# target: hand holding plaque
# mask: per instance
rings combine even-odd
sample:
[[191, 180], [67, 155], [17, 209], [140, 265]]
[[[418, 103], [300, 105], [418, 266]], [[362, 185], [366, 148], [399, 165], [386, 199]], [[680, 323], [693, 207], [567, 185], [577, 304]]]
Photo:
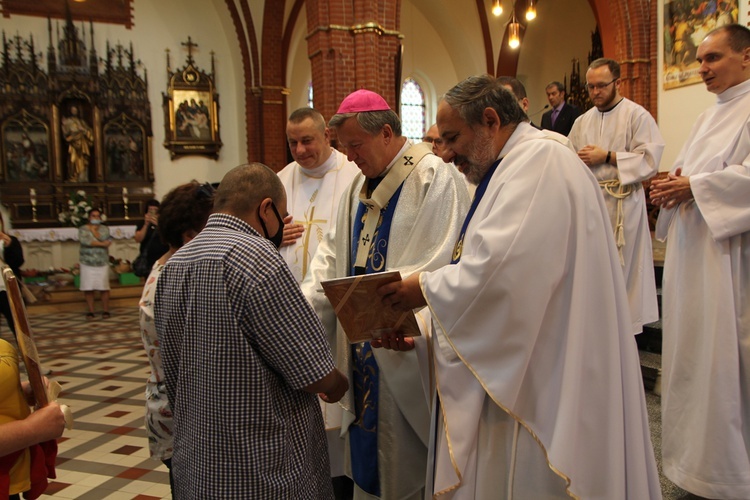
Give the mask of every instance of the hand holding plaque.
[[387, 283], [401, 280], [401, 274], [397, 271], [386, 272], [341, 278], [321, 282], [325, 294], [332, 306], [351, 344], [380, 338], [383, 333], [397, 330], [405, 337], [421, 336], [413, 310], [399, 311], [384, 305], [376, 291], [379, 287]]

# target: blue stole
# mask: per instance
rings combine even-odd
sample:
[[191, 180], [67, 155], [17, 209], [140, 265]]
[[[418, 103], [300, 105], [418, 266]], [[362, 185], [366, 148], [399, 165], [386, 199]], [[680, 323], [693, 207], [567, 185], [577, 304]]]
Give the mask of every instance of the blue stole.
[[[352, 384], [356, 419], [349, 427], [349, 437], [353, 480], [362, 490], [372, 495], [380, 496], [380, 488], [378, 467], [377, 434], [379, 386], [379, 370], [369, 341], [351, 346], [351, 353], [353, 364]], [[385, 207], [380, 212], [380, 217], [366, 263], [366, 268], [356, 268], [353, 263], [350, 271], [351, 275], [359, 275], [385, 271], [389, 234], [393, 215], [402, 189], [400, 185]], [[359, 239], [364, 226], [364, 221], [367, 210], [366, 206], [360, 202], [357, 210], [351, 244], [351, 263], [355, 262]], [[369, 193], [373, 192], [383, 178], [367, 179]]]
[[477, 207], [485, 193], [489, 183], [494, 173], [502, 160], [502, 158], [492, 164], [488, 171], [485, 174], [476, 188], [474, 198], [465, 219], [459, 236], [456, 242], [452, 256], [451, 264], [455, 264], [459, 262], [461, 257], [464, 239], [467, 228], [475, 212]]

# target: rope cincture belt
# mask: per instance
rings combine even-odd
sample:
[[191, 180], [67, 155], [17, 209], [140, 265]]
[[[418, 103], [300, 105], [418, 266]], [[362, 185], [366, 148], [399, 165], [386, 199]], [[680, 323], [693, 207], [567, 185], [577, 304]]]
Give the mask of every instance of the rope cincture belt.
[[611, 179], [609, 180], [599, 180], [599, 185], [608, 194], [617, 200], [616, 213], [616, 220], [614, 230], [614, 235], [619, 254], [620, 264], [624, 266], [624, 258], [622, 249], [625, 245], [624, 228], [624, 221], [623, 200], [632, 194], [634, 190], [634, 184], [622, 185], [619, 179]]

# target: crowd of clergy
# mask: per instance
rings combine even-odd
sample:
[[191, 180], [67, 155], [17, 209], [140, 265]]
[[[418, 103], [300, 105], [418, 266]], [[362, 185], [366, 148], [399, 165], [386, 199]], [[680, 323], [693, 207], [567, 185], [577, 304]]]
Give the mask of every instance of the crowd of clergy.
[[[655, 180], [665, 143], [649, 111], [620, 94], [620, 65], [612, 59], [596, 59], [585, 73], [592, 109], [571, 118], [569, 132], [554, 131], [570, 116], [558, 81], [546, 88], [552, 107], [540, 130], [528, 120], [526, 91], [517, 79], [475, 75], [456, 84], [439, 100], [436, 123], [420, 143], [402, 136], [401, 121], [382, 96], [364, 88], [349, 94], [328, 121], [313, 108], [296, 109], [288, 118], [286, 134], [293, 161], [278, 173], [257, 162], [227, 172], [217, 189], [193, 182], [173, 189], [162, 201], [159, 226], [170, 251], [153, 265], [141, 301], [141, 332], [153, 371], [147, 387], [146, 420], [152, 457], [168, 464], [174, 498], [537, 499], [659, 499], [663, 497], [651, 437], [635, 335], [659, 317], [646, 200], [660, 208], [655, 236], [667, 242], [662, 289], [662, 461], [665, 475], [694, 498], [750, 499], [750, 40], [750, 29], [734, 23], [710, 32], [696, 50], [700, 77], [717, 102], [700, 116], [668, 175]], [[322, 287], [333, 280], [350, 278], [349, 295], [371, 275], [396, 269], [402, 278], [379, 286], [369, 299], [372, 308], [405, 318], [414, 313], [421, 335], [405, 336], [400, 326], [374, 331], [370, 342], [352, 342]], [[0, 435], [0, 456], [9, 453], [4, 430]]]

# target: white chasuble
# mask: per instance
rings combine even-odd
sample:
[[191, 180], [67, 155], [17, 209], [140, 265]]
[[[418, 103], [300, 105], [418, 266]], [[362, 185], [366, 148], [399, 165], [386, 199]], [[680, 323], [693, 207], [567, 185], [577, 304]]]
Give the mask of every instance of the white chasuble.
[[651, 234], [648, 222], [645, 193], [641, 183], [657, 173], [664, 146], [664, 142], [654, 119], [642, 106], [624, 98], [613, 109], [601, 113], [595, 106], [579, 117], [574, 124], [568, 137], [577, 151], [587, 145], [594, 145], [610, 151], [616, 156], [617, 166], [605, 163], [592, 167], [591, 171], [600, 183], [603, 192], [616, 242], [620, 246], [621, 260], [632, 315], [632, 332], [636, 334], [642, 332], [642, 325], [659, 320], [653, 264]]
[[421, 275], [420, 282], [432, 316], [439, 427], [434, 445], [435, 474], [428, 482], [436, 499], [544, 499], [571, 498], [611, 500], [661, 499], [659, 480], [650, 437], [637, 348], [630, 327], [630, 315], [619, 258], [598, 183], [573, 152], [522, 122], [503, 148], [501, 161], [467, 228], [460, 262]]
[[349, 162], [344, 154], [332, 148], [330, 157], [321, 165], [314, 169], [305, 169], [295, 162], [290, 163], [278, 173], [287, 193], [287, 210], [293, 217], [293, 223], [304, 225], [304, 232], [295, 244], [281, 248], [280, 253], [287, 263], [297, 281], [301, 282], [308, 269], [309, 263], [324, 235], [335, 223], [339, 199], [359, 171], [355, 163]]
[[[325, 162], [315, 169], [306, 169], [293, 161], [278, 173], [287, 194], [287, 210], [293, 217], [293, 223], [304, 224], [305, 230], [301, 237], [292, 245], [283, 247], [279, 250], [297, 281], [301, 282], [320, 241], [328, 230], [334, 227], [340, 198], [343, 193], [359, 171], [355, 163], [349, 162], [344, 154], [331, 147], [331, 154]], [[342, 410], [338, 404], [328, 404], [320, 400], [327, 437], [332, 477], [344, 475], [344, 442], [340, 435]], [[335, 355], [335, 345], [329, 334], [329, 343]]]
[[667, 240], [663, 289], [662, 409], [662, 449], [664, 472], [677, 485], [697, 495], [710, 498], [750, 499], [750, 133], [750, 79], [727, 90], [718, 96], [718, 102], [698, 119], [672, 169], [682, 168], [683, 175], [689, 176], [694, 200], [684, 202], [672, 209], [662, 209], [657, 224], [657, 238]]
[[[470, 202], [462, 174], [431, 153], [423, 157], [403, 183], [391, 224], [386, 261], [387, 270], [399, 270], [404, 278], [415, 272], [436, 269], [450, 261], [452, 249]], [[379, 367], [380, 381], [378, 408], [378, 464], [381, 498], [400, 500], [421, 497], [425, 482], [430, 416], [416, 352], [397, 352], [380, 349], [373, 349]], [[351, 378], [352, 370], [351, 350], [345, 334], [338, 323], [329, 302], [321, 290], [320, 281], [349, 275], [352, 264], [352, 230], [360, 200], [360, 191], [366, 177], [359, 175], [341, 199], [335, 231], [327, 233], [312, 261], [310, 271], [301, 285], [304, 294], [312, 304], [329, 333], [335, 332], [337, 340], [337, 367]], [[348, 436], [348, 427], [356, 419], [352, 387], [339, 403], [344, 408], [342, 435]], [[400, 160], [412, 144], [408, 140], [391, 165]], [[368, 498], [363, 492], [355, 490], [355, 498]], [[416, 342], [423, 343], [426, 339], [419, 337]]]

